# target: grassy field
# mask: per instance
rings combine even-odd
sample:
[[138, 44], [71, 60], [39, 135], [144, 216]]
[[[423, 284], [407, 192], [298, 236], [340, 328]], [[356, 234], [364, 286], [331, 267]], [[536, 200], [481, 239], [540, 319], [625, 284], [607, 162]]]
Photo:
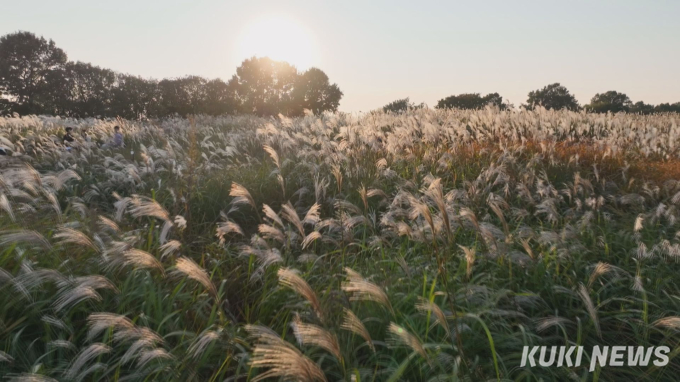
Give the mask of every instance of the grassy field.
[[[485, 111], [414, 110], [404, 114], [330, 115], [297, 119], [241, 117], [175, 119], [154, 123], [28, 117], [0, 119], [0, 142], [13, 155], [0, 157], [0, 376], [28, 381], [152, 381], [343, 380], [347, 381], [620, 380], [675, 381], [680, 370], [680, 264], [680, 165], [678, 115], [597, 115], [564, 111]], [[523, 345], [577, 345], [670, 346], [670, 363], [664, 367], [603, 367], [589, 373], [589, 359], [578, 367], [520, 368]], [[123, 128], [127, 148], [102, 150], [93, 142], [109, 140], [115, 124]], [[64, 126], [74, 126], [78, 141], [70, 152], [58, 145]], [[82, 141], [80, 131], [87, 128], [93, 143]]]

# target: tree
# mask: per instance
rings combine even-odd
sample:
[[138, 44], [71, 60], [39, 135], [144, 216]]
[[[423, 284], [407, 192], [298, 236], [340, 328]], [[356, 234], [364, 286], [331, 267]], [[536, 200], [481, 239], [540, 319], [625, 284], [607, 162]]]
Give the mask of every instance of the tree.
[[49, 114], [76, 117], [122, 117], [131, 119], [152, 118], [162, 118], [171, 115], [205, 114], [216, 115], [240, 112], [267, 116], [281, 113], [292, 116], [301, 115], [306, 108], [318, 114], [327, 111], [336, 111], [343, 95], [337, 84], [331, 84], [327, 75], [319, 68], [312, 68], [301, 74], [290, 64], [265, 58], [252, 58], [244, 61], [228, 84], [219, 79], [209, 80], [195, 75], [159, 81], [118, 73], [83, 62], [69, 62], [65, 53], [52, 42], [28, 32], [18, 32], [0, 37], [0, 115], [19, 114]]
[[59, 108], [63, 114], [73, 117], [85, 118], [86, 117], [94, 117], [101, 118], [112, 116], [112, 106], [117, 78], [115, 73], [111, 70], [94, 66], [88, 63], [78, 62], [70, 62], [66, 64], [64, 82], [60, 90], [62, 93], [62, 101], [58, 102]]
[[655, 109], [656, 108], [652, 105], [650, 104], [646, 104], [642, 101], [638, 101], [640, 102], [637, 102], [631, 106], [629, 112], [639, 114], [650, 114], [654, 113]]
[[469, 109], [475, 110], [484, 108], [488, 105], [492, 105], [504, 109], [510, 106], [509, 104], [503, 102], [502, 97], [497, 93], [490, 93], [483, 97], [478, 93], [464, 93], [466, 94], [454, 95], [445, 98], [438, 101], [436, 108], [442, 109], [446, 108]]
[[203, 103], [207, 97], [205, 90], [207, 80], [198, 76], [187, 76], [182, 78], [172, 79], [165, 79], [159, 82], [160, 108], [160, 114], [164, 116], [176, 114], [182, 116], [186, 116], [192, 114], [199, 114]]
[[669, 112], [673, 112], [680, 113], [680, 102], [677, 102], [673, 104], [666, 103], [662, 103], [656, 106], [654, 109], [655, 112], [665, 113]]
[[61, 87], [64, 67], [67, 61], [67, 56], [65, 52], [57, 47], [52, 40], [48, 41], [29, 32], [18, 32], [0, 37], [0, 98], [8, 99], [13, 110], [21, 114], [53, 112], [55, 107], [55, 98], [56, 88]]
[[244, 61], [228, 84], [233, 90], [240, 112], [251, 113], [259, 115], [276, 115], [281, 112], [282, 106], [290, 109], [292, 102], [292, 91], [298, 75], [297, 70], [291, 65], [285, 62], [274, 61], [267, 57], [260, 58], [254, 57]]
[[590, 104], [586, 105], [586, 110], [598, 113], [604, 113], [611, 112], [613, 113], [630, 111], [629, 110], [633, 104], [626, 94], [615, 91], [608, 91], [602, 94], [598, 93], [592, 98]]
[[204, 86], [205, 90], [203, 103], [200, 106], [198, 111], [203, 114], [214, 115], [220, 115], [234, 113], [236, 109], [236, 106], [233, 92], [229, 85], [220, 79], [215, 79], [206, 82]]
[[293, 107], [284, 107], [287, 115], [301, 115], [305, 109], [310, 110], [315, 114], [319, 114], [325, 111], [337, 111], [338, 106], [343, 94], [337, 84], [331, 84], [327, 75], [321, 70], [317, 68], [311, 68], [296, 79], [292, 93], [293, 99]]
[[118, 116], [128, 119], [141, 119], [146, 117], [159, 116], [163, 116], [159, 112], [159, 99], [158, 82], [154, 80], [149, 80], [135, 76], [123, 74], [117, 75], [117, 85], [113, 90], [112, 111], [112, 115]]
[[558, 83], [554, 83], [546, 86], [544, 88], [529, 92], [527, 103], [528, 108], [532, 109], [538, 106], [542, 106], [547, 109], [566, 109], [574, 111], [580, 109], [580, 106], [574, 96], [563, 86]]
[[385, 113], [390, 112], [397, 113], [402, 112], [415, 107], [415, 104], [410, 102], [409, 96], [408, 98], [400, 99], [396, 100], [386, 105], [382, 108]]

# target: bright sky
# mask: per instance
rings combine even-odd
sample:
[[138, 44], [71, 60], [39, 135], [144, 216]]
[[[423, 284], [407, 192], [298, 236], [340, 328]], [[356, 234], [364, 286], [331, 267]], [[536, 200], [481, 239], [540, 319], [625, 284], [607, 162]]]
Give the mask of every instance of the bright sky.
[[0, 35], [24, 29], [52, 39], [73, 59], [145, 77], [176, 77], [191, 74], [228, 80], [248, 54], [268, 55], [288, 60], [303, 70], [309, 65], [321, 68], [345, 92], [339, 108], [344, 111], [368, 111], [402, 97], [434, 106], [437, 100], [452, 94], [498, 92], [517, 106], [526, 100], [529, 91], [554, 82], [561, 82], [584, 104], [596, 93], [614, 89], [627, 93], [634, 102], [641, 100], [652, 104], [680, 101], [680, 42], [680, 0], [580, 0], [390, 1], [311, 1], [123, 0], [109, 1], [87, 0], [1, 0], [0, 5]]

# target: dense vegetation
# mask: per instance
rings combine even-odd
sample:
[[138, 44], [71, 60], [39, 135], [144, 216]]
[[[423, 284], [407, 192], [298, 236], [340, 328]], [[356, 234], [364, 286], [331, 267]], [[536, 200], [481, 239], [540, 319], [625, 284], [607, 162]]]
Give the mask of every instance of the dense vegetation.
[[18, 32], [0, 37], [0, 115], [19, 114], [42, 114], [84, 118], [88, 117], [140, 119], [195, 114], [217, 115], [243, 113], [265, 116], [283, 114], [289, 116], [301, 116], [306, 109], [316, 113], [327, 111], [336, 111], [343, 94], [336, 84], [331, 84], [327, 75], [316, 67], [301, 73], [290, 64], [265, 58], [251, 58], [244, 61], [227, 83], [219, 79], [208, 79], [198, 76], [188, 76], [158, 81], [116, 72], [87, 63], [68, 61], [67, 54], [53, 42], [28, 32]]
[[[241, 116], [170, 119], [156, 123], [28, 117], [0, 119], [0, 139], [11, 155], [0, 157], [0, 375], [27, 380], [152, 380], [243, 381], [264, 379], [376, 381], [389, 380], [675, 380], [680, 366], [674, 349], [668, 367], [608, 367], [588, 373], [588, 361], [582, 367], [519, 368], [523, 345], [667, 345], [676, 350], [680, 342], [679, 227], [680, 182], [677, 115], [603, 115], [541, 109], [519, 112], [488, 109], [473, 111], [424, 109], [357, 116], [341, 114], [271, 119]], [[81, 139], [78, 130], [87, 128], [93, 142], [109, 137], [114, 123], [123, 127], [127, 148], [106, 150]], [[76, 126], [74, 147], [67, 152], [58, 137], [64, 126]]]

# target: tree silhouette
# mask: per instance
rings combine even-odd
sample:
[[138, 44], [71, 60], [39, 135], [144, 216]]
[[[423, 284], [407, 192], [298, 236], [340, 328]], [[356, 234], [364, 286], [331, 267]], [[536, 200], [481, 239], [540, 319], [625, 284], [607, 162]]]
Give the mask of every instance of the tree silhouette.
[[662, 103], [656, 106], [654, 109], [655, 112], [659, 112], [663, 113], [672, 112], [680, 113], [680, 102], [677, 102], [673, 104], [666, 103]]
[[61, 86], [57, 87], [63, 94], [61, 100], [57, 103], [63, 114], [73, 117], [95, 117], [102, 118], [111, 115], [114, 93], [113, 91], [117, 81], [116, 74], [110, 70], [97, 67], [86, 63], [78, 62], [74, 63], [70, 62], [66, 64], [65, 72], [65, 76]]
[[297, 69], [288, 63], [275, 61], [268, 58], [252, 58], [244, 61], [228, 84], [218, 78], [210, 80], [199, 76], [189, 76], [158, 81], [119, 73], [82, 62], [68, 62], [66, 54], [52, 42], [28, 32], [18, 32], [0, 37], [0, 114], [50, 114], [74, 117], [121, 117], [133, 119], [150, 118], [161, 118], [172, 115], [206, 114], [217, 115], [240, 112], [262, 115], [275, 115], [281, 113], [292, 116], [301, 115], [306, 108], [317, 114], [326, 111], [336, 111], [343, 94], [336, 84], [331, 84], [326, 74], [318, 68], [312, 68], [303, 73], [298, 73]]
[[488, 105], [492, 105], [504, 109], [511, 105], [504, 103], [502, 97], [497, 93], [490, 93], [483, 97], [478, 93], [464, 93], [466, 94], [454, 95], [445, 98], [438, 101], [436, 108], [443, 109], [453, 108], [460, 109], [482, 109]]
[[234, 90], [237, 103], [241, 112], [262, 115], [276, 115], [284, 109], [293, 108], [292, 91], [298, 74], [296, 68], [287, 63], [275, 61], [267, 57], [260, 58], [254, 57], [243, 61], [236, 73], [229, 82], [229, 86]]
[[600, 113], [612, 112], [612, 113], [629, 111], [632, 105], [630, 98], [626, 94], [615, 91], [608, 91], [602, 94], [598, 93], [592, 98], [590, 104], [586, 105], [586, 109], [593, 112]]
[[230, 114], [236, 112], [236, 106], [233, 92], [229, 85], [220, 79], [214, 79], [205, 83], [204, 88], [204, 99], [198, 110], [201, 114], [215, 115]]
[[407, 98], [401, 99], [396, 100], [386, 105], [382, 108], [384, 112], [401, 112], [405, 111], [409, 109], [419, 109], [424, 107], [426, 105], [423, 103], [417, 105], [411, 102], [408, 96]]
[[654, 112], [655, 111], [655, 107], [653, 105], [644, 103], [643, 101], [639, 101], [634, 104], [630, 107], [629, 112], [639, 114], [650, 114]]
[[23, 114], [40, 112], [44, 110], [56, 111], [55, 100], [54, 96], [64, 76], [63, 72], [67, 59], [66, 53], [57, 47], [52, 40], [48, 41], [29, 32], [17, 32], [0, 37], [0, 92], [11, 106], [12, 110]]
[[337, 111], [338, 106], [343, 94], [340, 90], [337, 84], [330, 84], [328, 76], [321, 70], [317, 68], [311, 68], [296, 79], [293, 90], [294, 107], [288, 110], [288, 115], [301, 115], [304, 109], [311, 110], [315, 115], [326, 111]]
[[532, 91], [528, 94], [527, 107], [532, 109], [538, 106], [542, 106], [547, 109], [566, 109], [574, 111], [580, 109], [580, 106], [574, 96], [563, 86], [558, 83], [553, 83], [538, 90]]
[[117, 76], [117, 86], [113, 89], [112, 114], [127, 119], [140, 119], [146, 117], [155, 116], [160, 117], [164, 115], [160, 112], [159, 101], [160, 97], [158, 83], [153, 80], [149, 80], [134, 76], [121, 74]]

